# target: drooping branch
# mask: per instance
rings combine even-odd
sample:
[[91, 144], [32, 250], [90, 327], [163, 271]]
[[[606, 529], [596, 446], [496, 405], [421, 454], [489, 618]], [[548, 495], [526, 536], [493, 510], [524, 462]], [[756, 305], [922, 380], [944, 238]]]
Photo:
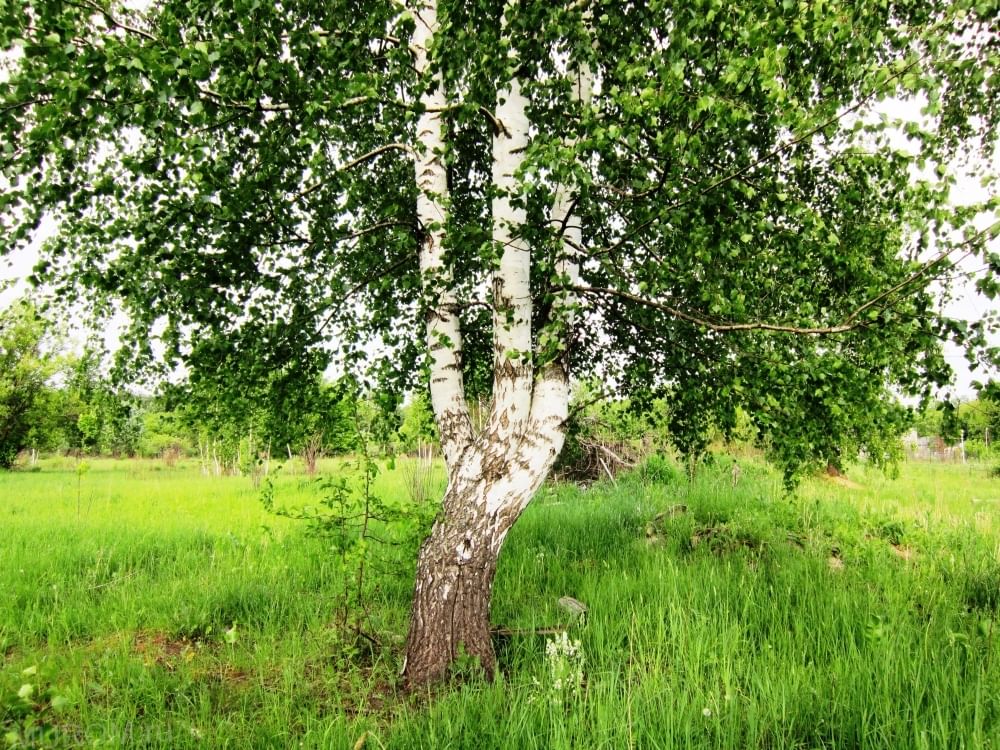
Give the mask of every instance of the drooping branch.
[[863, 314], [873, 309], [886, 309], [891, 304], [879, 305], [925, 278], [938, 266], [956, 251], [974, 244], [983, 237], [995, 235], [1000, 228], [1000, 222], [996, 222], [961, 243], [948, 247], [933, 258], [924, 263], [906, 278], [855, 308], [843, 318], [841, 322], [830, 326], [801, 326], [761, 321], [736, 322], [711, 320], [703, 315], [686, 311], [662, 301], [614, 288], [582, 285], [567, 285], [569, 291], [592, 296], [609, 296], [624, 300], [641, 306], [658, 310], [670, 316], [716, 332], [759, 331], [819, 336], [846, 333], [868, 325], [867, 321], [859, 320]]
[[898, 284], [874, 297], [855, 310], [845, 319], [846, 324], [854, 321], [861, 315], [881, 302], [898, 293], [920, 280], [957, 250], [970, 246], [986, 236], [993, 237], [1000, 229], [1000, 220], [976, 233], [961, 244], [947, 248], [927, 262]]
[[843, 324], [825, 327], [804, 327], [755, 321], [738, 323], [713, 321], [695, 314], [686, 312], [676, 307], [655, 299], [634, 294], [614, 288], [579, 285], [568, 287], [572, 292], [592, 296], [609, 296], [666, 313], [670, 316], [716, 332], [751, 331], [757, 330], [798, 334], [819, 335], [835, 334], [849, 331], [859, 326], [859, 324]]
[[[410, 145], [401, 143], [390, 143], [371, 150], [339, 166], [333, 170], [336, 175], [350, 170], [384, 153], [395, 150], [412, 153], [413, 149]], [[322, 188], [328, 182], [322, 180], [304, 188], [299, 194], [295, 196], [294, 200], [298, 201]]]
[[159, 40], [148, 31], [131, 26], [115, 16], [109, 8], [105, 8], [92, 0], [80, 0], [80, 2], [72, 2], [67, 4], [86, 10], [92, 11], [102, 17], [107, 24], [124, 32], [138, 36], [152, 42], [159, 43]]
[[379, 155], [392, 150], [398, 150], [406, 152], [411, 151], [410, 145], [399, 143], [390, 143], [372, 150], [338, 167], [337, 171], [341, 172], [349, 170]]
[[[734, 181], [746, 181], [749, 174], [758, 167], [779, 158], [793, 148], [833, 125], [842, 121], [885, 94], [892, 83], [901, 79], [925, 60], [919, 56], [886, 78], [881, 85], [866, 96], [861, 97], [850, 106], [835, 113], [798, 135], [780, 143], [764, 154], [742, 166], [712, 180], [700, 187], [693, 185], [693, 191], [685, 196], [666, 205], [649, 218], [627, 229], [613, 245], [594, 251], [601, 254], [611, 254], [658, 221], [666, 214], [687, 206], [697, 200]], [[657, 193], [663, 186], [659, 185], [639, 193], [622, 195], [625, 200], [634, 200]]]
[[386, 267], [375, 269], [368, 275], [342, 294], [339, 298], [328, 303], [330, 311], [317, 327], [317, 334], [322, 333], [332, 321], [338, 312], [340, 307], [348, 302], [356, 295], [369, 287], [379, 279], [395, 273], [410, 259], [404, 256]]

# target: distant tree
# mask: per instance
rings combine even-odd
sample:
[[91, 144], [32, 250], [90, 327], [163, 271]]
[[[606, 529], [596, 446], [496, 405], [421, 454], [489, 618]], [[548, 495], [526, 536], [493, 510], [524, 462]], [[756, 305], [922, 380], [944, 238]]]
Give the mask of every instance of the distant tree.
[[195, 433], [177, 411], [166, 408], [160, 398], [149, 398], [141, 412], [142, 426], [139, 453], [146, 457], [156, 457], [169, 454], [180, 455], [194, 455], [197, 450], [196, 446], [197, 442]]
[[101, 451], [116, 456], [126, 456], [133, 457], [139, 454], [143, 436], [144, 425], [142, 400], [133, 395], [115, 387], [104, 392], [101, 402], [101, 410], [103, 426], [100, 445]]
[[995, 442], [1000, 425], [1000, 401], [995, 397], [996, 387], [992, 382], [981, 389], [978, 397], [957, 402], [945, 401], [936, 401], [928, 404], [915, 414], [912, 424], [919, 436], [938, 438], [948, 445], [955, 445], [963, 439], [981, 441], [984, 445]]
[[58, 425], [63, 449], [117, 456], [135, 456], [140, 450], [143, 428], [141, 399], [113, 381], [104, 371], [104, 361], [98, 347], [88, 346], [80, 354], [68, 356], [63, 380], [60, 384], [57, 396]]
[[966, 437], [986, 443], [992, 443], [996, 441], [1000, 424], [1000, 402], [991, 396], [993, 390], [988, 387], [980, 392], [980, 396], [958, 405], [958, 416]]
[[53, 421], [53, 405], [54, 399], [51, 383], [62, 364], [50, 333], [50, 327], [30, 302], [22, 300], [15, 303], [0, 314], [0, 468], [10, 468], [21, 450], [47, 442]]
[[428, 395], [423, 392], [419, 391], [412, 395], [409, 401], [401, 409], [401, 421], [399, 429], [399, 434], [402, 450], [408, 452], [414, 451], [424, 445], [437, 444], [438, 438], [433, 412]]
[[913, 415], [912, 426], [920, 437], [940, 437], [942, 433], [943, 411], [941, 403], [936, 401], [930, 401], [919, 408]]
[[345, 453], [355, 448], [357, 429], [355, 424], [357, 396], [352, 384], [343, 381], [335, 384], [321, 382], [298, 392], [291, 404], [287, 399], [271, 405], [267, 422], [271, 433], [302, 457], [307, 473], [312, 474], [317, 470], [317, 460], [324, 455]]
[[234, 461], [237, 451], [249, 450], [255, 453], [283, 453], [287, 451], [301, 456], [309, 473], [315, 472], [317, 459], [322, 455], [342, 453], [351, 450], [356, 440], [354, 402], [357, 397], [355, 384], [349, 378], [336, 383], [327, 383], [318, 375], [304, 381], [279, 370], [255, 383], [247, 383], [232, 371], [221, 369], [213, 372], [195, 372], [189, 380], [166, 387], [158, 402], [166, 413], [176, 415], [169, 429], [186, 433], [191, 442], [209, 446], [228, 462]]
[[991, 380], [980, 390], [980, 400], [984, 404], [985, 410], [988, 415], [988, 427], [990, 431], [990, 440], [1000, 443], [1000, 380]]

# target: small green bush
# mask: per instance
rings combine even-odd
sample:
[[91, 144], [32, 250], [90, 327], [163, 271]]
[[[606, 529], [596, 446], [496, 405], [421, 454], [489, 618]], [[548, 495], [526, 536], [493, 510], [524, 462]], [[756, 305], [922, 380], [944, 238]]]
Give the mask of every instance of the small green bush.
[[676, 484], [683, 479], [683, 475], [674, 462], [660, 454], [653, 454], [641, 465], [638, 471], [639, 476], [643, 481], [666, 485]]

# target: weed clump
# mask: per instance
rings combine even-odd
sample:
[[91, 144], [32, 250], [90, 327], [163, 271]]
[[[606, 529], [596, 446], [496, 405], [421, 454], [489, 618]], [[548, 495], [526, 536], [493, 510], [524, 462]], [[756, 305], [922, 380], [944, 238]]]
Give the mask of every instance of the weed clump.
[[966, 577], [964, 589], [964, 598], [967, 608], [971, 611], [977, 611], [1000, 614], [1000, 564], [993, 564], [980, 567], [969, 572]]
[[669, 486], [678, 484], [682, 481], [683, 475], [674, 463], [660, 454], [653, 454], [640, 466], [637, 473], [640, 479], [646, 482]]

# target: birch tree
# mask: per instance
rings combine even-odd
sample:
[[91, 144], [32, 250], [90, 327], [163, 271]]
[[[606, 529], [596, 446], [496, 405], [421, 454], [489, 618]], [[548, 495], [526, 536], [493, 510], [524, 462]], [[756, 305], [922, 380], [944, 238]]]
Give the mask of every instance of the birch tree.
[[[0, 41], [8, 71], [0, 93], [3, 250], [25, 245], [44, 216], [58, 224], [34, 275], [64, 295], [91, 300], [97, 313], [122, 304], [132, 320], [124, 351], [134, 360], [183, 361], [196, 372], [312, 380], [332, 362], [401, 389], [428, 382], [449, 478], [440, 514], [419, 554], [405, 671], [412, 685], [436, 679], [461, 652], [494, 669], [488, 617], [492, 583], [504, 539], [551, 469], [562, 445], [573, 378], [595, 377], [638, 401], [656, 395], [671, 404], [671, 435], [681, 450], [701, 449], [708, 425], [730, 429], [741, 406], [789, 470], [836, 455], [846, 440], [878, 456], [876, 436], [897, 417], [885, 394], [889, 386], [919, 395], [951, 375], [939, 343], [950, 336], [987, 365], [989, 320], [966, 324], [943, 317], [932, 284], [944, 289], [962, 258], [977, 257], [973, 281], [991, 299], [996, 290], [994, 173], [981, 169], [987, 198], [958, 209], [948, 201], [957, 163], [990, 164], [997, 123], [997, 8], [994, 2], [666, 2], [447, 0], [306, 0], [288, 6], [250, 1], [158, 0], [141, 12], [111, 0], [0, 2]], [[918, 122], [895, 123], [884, 102], [916, 101], [923, 111]], [[469, 398], [487, 398], [489, 411], [478, 429], [469, 415]]]

